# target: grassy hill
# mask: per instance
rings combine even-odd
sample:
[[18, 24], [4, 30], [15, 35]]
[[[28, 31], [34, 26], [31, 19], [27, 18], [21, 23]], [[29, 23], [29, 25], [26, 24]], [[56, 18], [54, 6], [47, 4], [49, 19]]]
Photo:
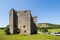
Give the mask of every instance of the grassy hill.
[[60, 28], [60, 25], [56, 24], [46, 23], [38, 23], [38, 28], [44, 28], [55, 29], [56, 27], [56, 29]]
[[37, 29], [41, 32], [45, 32], [43, 31], [46, 30], [49, 32], [60, 32], [60, 25], [56, 24], [46, 23], [38, 23], [38, 28], [40, 29]]

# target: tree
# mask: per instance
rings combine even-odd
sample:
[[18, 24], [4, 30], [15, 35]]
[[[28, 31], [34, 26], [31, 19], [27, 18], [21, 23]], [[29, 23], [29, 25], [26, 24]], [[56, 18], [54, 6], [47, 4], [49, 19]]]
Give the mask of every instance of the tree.
[[9, 25], [7, 25], [5, 29], [6, 34], [10, 34]]

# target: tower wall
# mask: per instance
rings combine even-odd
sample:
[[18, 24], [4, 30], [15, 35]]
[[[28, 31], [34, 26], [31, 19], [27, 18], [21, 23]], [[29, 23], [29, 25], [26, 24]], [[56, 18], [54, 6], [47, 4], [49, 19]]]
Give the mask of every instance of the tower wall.
[[17, 23], [18, 25], [17, 17], [16, 13], [14, 9], [11, 9], [9, 14], [9, 18], [11, 19], [9, 19], [10, 31], [11, 34], [16, 34], [17, 32], [17, 25], [18, 27]]
[[30, 24], [31, 26], [30, 21], [30, 12], [31, 14], [30, 10], [26, 10], [24, 11], [17, 11], [18, 19], [18, 29], [20, 29], [20, 34], [30, 34], [31, 30], [30, 32]]
[[37, 32], [37, 17], [31, 17], [31, 34], [36, 34]]
[[10, 17], [9, 21], [10, 31], [11, 34], [13, 34], [13, 30], [14, 24], [13, 19], [14, 21], [14, 11], [15, 10], [11, 9], [9, 15], [9, 19]]
[[37, 27], [37, 16], [34, 16], [33, 19], [34, 22]]
[[9, 26], [10, 24], [10, 33], [13, 34], [17, 33], [18, 30], [19, 32], [19, 34], [32, 34], [37, 33], [37, 17], [32, 17], [31, 12], [30, 10], [20, 11], [16, 11], [13, 9], [11, 9], [10, 12], [9, 16], [10, 18], [9, 22], [10, 22]]

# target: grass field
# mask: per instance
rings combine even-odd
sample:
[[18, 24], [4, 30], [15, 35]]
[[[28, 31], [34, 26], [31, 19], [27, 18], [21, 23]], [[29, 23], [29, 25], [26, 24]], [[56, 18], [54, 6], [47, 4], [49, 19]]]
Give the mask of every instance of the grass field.
[[46, 34], [43, 34], [39, 35], [41, 34], [38, 34], [34, 35], [26, 35], [28, 36], [20, 35], [0, 35], [0, 40], [60, 40], [60, 37], [59, 36], [55, 36]]
[[60, 40], [60, 36], [55, 36], [47, 34], [38, 34], [30, 35], [26, 35], [26, 36], [18, 34], [14, 35], [5, 35], [4, 30], [0, 30], [0, 40]]
[[4, 30], [1, 30], [0, 28], [0, 35], [3, 34], [5, 34]]
[[60, 29], [48, 29], [48, 31], [53, 32], [60, 32]]
[[[60, 29], [48, 29], [48, 32], [60, 32]], [[44, 29], [40, 29], [40, 33], [41, 31], [42, 30]], [[38, 31], [39, 31], [39, 30], [38, 29]]]

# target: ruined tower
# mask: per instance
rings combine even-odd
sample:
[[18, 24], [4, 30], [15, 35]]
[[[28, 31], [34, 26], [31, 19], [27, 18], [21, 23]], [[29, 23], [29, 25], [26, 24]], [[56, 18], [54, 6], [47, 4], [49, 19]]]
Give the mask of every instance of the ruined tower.
[[17, 11], [13, 9], [11, 9], [9, 15], [9, 19], [10, 31], [11, 34], [16, 34], [19, 30], [19, 34], [33, 34], [37, 33], [37, 16], [33, 17], [32, 18], [31, 11], [30, 10], [18, 11]]

